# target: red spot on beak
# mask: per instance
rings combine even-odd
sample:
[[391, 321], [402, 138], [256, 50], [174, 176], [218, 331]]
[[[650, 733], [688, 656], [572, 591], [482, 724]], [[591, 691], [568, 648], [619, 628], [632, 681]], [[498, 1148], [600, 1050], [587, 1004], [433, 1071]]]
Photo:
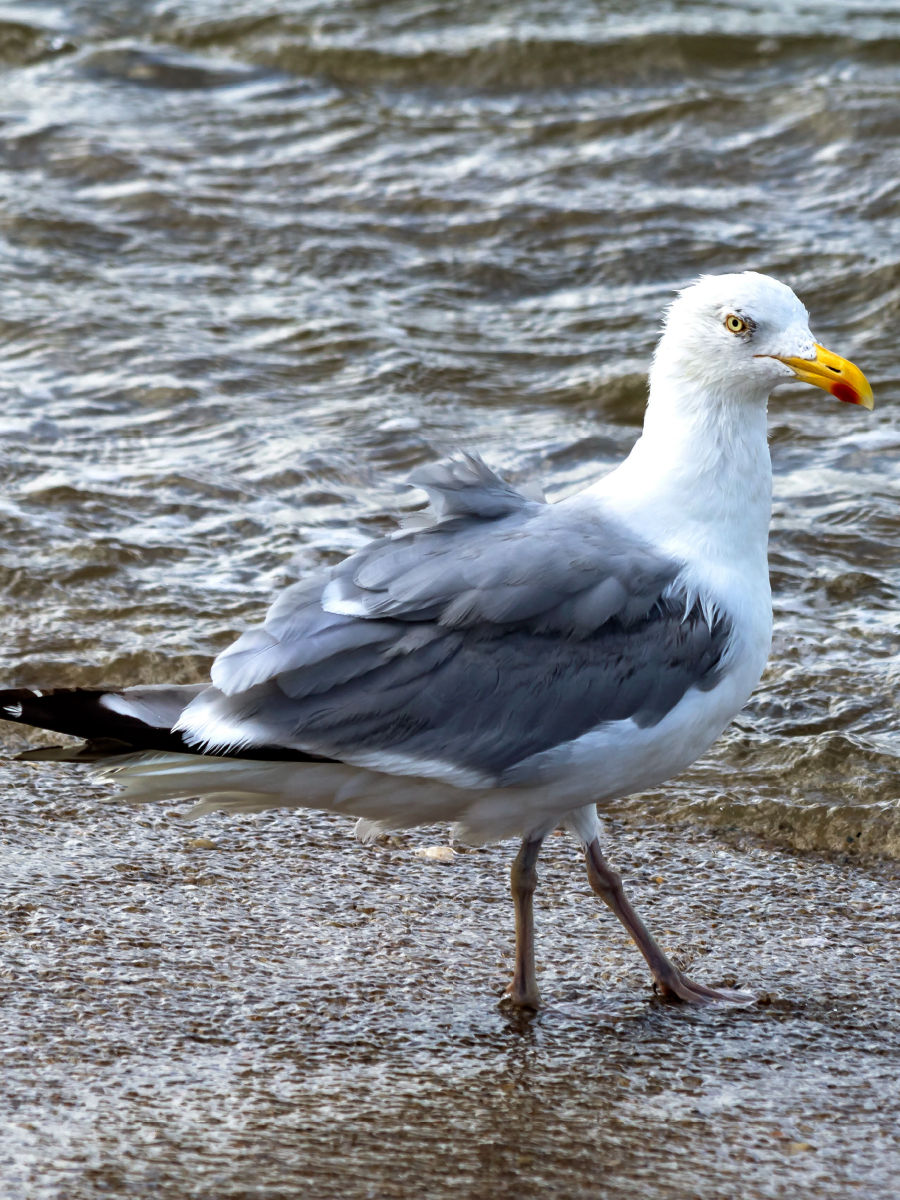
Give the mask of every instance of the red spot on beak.
[[831, 391], [836, 398], [843, 402], [859, 404], [859, 397], [856, 391], [849, 385], [843, 382], [838, 382], [832, 386]]

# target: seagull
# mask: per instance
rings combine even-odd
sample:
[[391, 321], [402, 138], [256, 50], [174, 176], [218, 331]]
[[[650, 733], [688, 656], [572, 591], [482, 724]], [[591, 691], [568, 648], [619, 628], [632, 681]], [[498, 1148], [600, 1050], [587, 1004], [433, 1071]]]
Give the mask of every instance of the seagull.
[[533, 901], [541, 843], [555, 828], [566, 828], [583, 846], [590, 887], [618, 917], [649, 966], [655, 989], [667, 998], [696, 1003], [749, 1004], [754, 995], [695, 983], [666, 956], [632, 906], [601, 850], [598, 805], [662, 784], [702, 756], [744, 705], [763, 672], [770, 646], [773, 617], [766, 555], [773, 480], [767, 442], [767, 398], [778, 384], [799, 379], [871, 410], [873, 391], [859, 368], [814, 341], [805, 307], [789, 287], [760, 273], [703, 276], [670, 304], [652, 363], [643, 433], [619, 467], [579, 493], [552, 504], [518, 491], [470, 452], [419, 468], [409, 479], [431, 498], [431, 518], [371, 542], [334, 567], [302, 580], [278, 595], [264, 619], [216, 658], [207, 684], [99, 689], [12, 689], [0, 692], [0, 708], [9, 720], [85, 738], [84, 745], [31, 750], [22, 759], [91, 762], [122, 785], [126, 800], [200, 799], [189, 815], [286, 807], [319, 809], [355, 816], [360, 840], [370, 841], [386, 830], [450, 821], [456, 838], [477, 843], [517, 837], [522, 841], [510, 871], [517, 947], [507, 1002], [527, 1011], [540, 1005], [535, 968]]

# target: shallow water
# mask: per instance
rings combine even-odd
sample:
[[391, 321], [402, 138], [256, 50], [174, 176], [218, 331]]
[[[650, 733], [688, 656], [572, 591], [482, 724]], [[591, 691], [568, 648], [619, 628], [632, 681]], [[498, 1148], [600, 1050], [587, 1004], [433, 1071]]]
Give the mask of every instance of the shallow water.
[[[770, 404], [776, 494], [771, 551], [777, 625], [771, 667], [748, 708], [706, 759], [667, 789], [616, 806], [612, 853], [673, 945], [714, 979], [733, 975], [785, 998], [749, 1014], [691, 1014], [648, 1003], [645, 977], [589, 900], [574, 851], [554, 842], [541, 906], [548, 1013], [520, 1029], [494, 1010], [511, 938], [502, 848], [429, 865], [409, 849], [440, 831], [362, 852], [339, 820], [284, 815], [182, 828], [177, 817], [103, 807], [78, 772], [4, 765], [10, 985], [6, 1156], [10, 1195], [331, 1195], [474, 1195], [668, 1195], [889, 1196], [897, 1167], [893, 864], [900, 855], [896, 698], [900, 663], [897, 320], [900, 309], [900, 11], [893, 2], [754, 3], [324, 3], [116, 2], [0, 6], [0, 329], [4, 351], [0, 661], [8, 684], [192, 681], [280, 587], [394, 525], [418, 498], [397, 488], [410, 469], [456, 446], [475, 447], [516, 482], [540, 481], [555, 500], [619, 462], [639, 433], [648, 360], [667, 299], [702, 270], [762, 269], [792, 284], [808, 305], [819, 339], [860, 364], [876, 389], [873, 415], [804, 388], [784, 389]], [[27, 735], [7, 725], [4, 744], [21, 749]], [[194, 836], [227, 848], [187, 851]]]

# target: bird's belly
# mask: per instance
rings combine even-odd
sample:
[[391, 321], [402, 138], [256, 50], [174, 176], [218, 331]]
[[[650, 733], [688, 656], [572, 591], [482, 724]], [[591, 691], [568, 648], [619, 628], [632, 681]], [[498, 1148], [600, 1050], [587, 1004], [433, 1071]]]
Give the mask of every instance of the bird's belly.
[[747, 701], [764, 667], [767, 647], [760, 645], [754, 652], [741, 655], [735, 668], [726, 671], [716, 687], [706, 692], [692, 688], [664, 718], [654, 725], [642, 726], [630, 719], [603, 724], [565, 745], [534, 757], [530, 762], [522, 765], [522, 783], [542, 787], [557, 806], [607, 801], [656, 786], [687, 768], [710, 747]]

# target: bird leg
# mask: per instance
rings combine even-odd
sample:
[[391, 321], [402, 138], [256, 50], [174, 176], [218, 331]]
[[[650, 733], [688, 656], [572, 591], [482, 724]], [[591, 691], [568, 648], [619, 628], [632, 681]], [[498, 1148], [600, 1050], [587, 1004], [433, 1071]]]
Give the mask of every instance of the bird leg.
[[665, 997], [701, 1004], [724, 1003], [747, 1005], [755, 1002], [756, 996], [727, 989], [715, 989], [693, 982], [669, 960], [653, 938], [625, 895], [620, 876], [609, 867], [601, 852], [599, 842], [595, 837], [585, 848], [588, 876], [592, 889], [607, 904], [629, 933], [649, 966], [656, 985]]
[[511, 868], [511, 890], [515, 908], [516, 947], [513, 979], [507, 989], [506, 995], [514, 1006], [537, 1010], [540, 1001], [535, 972], [534, 941], [533, 898], [537, 883], [536, 863], [543, 839], [530, 840], [524, 839]]

